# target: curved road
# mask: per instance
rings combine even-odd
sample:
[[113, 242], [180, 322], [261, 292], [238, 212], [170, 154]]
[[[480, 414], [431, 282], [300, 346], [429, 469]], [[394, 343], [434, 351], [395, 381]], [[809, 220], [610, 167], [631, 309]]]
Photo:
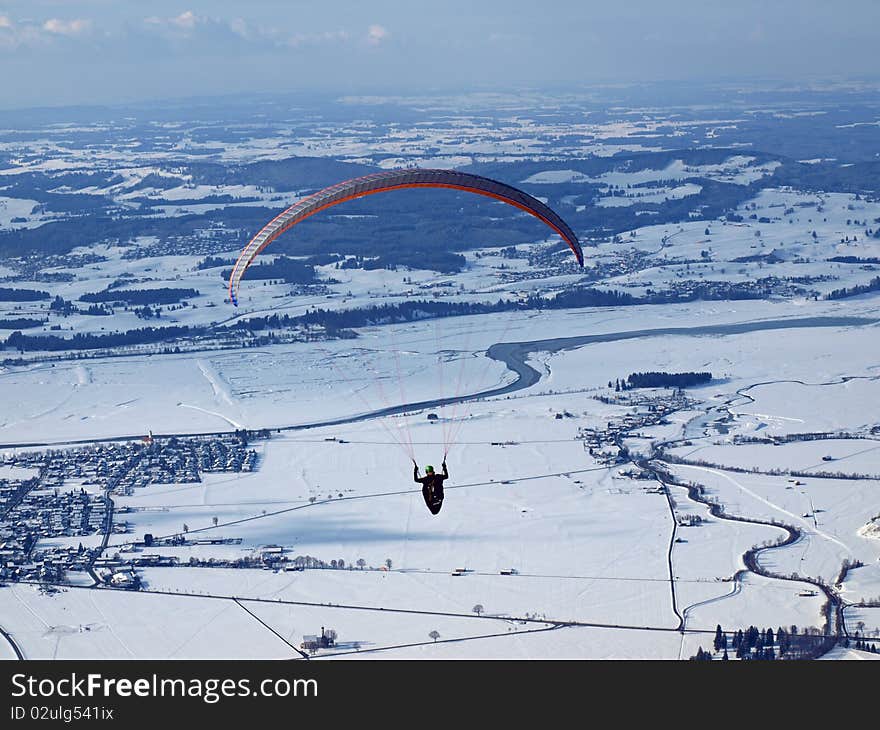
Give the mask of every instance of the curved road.
[[0, 626], [0, 635], [8, 642], [15, 654], [18, 660], [24, 660], [24, 656], [22, 652], [18, 646], [9, 633]]

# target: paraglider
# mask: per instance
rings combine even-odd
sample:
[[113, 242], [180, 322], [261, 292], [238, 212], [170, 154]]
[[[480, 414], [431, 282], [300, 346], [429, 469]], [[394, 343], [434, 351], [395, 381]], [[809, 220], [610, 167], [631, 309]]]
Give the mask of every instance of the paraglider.
[[429, 465], [425, 467], [426, 474], [423, 478], [419, 476], [419, 468], [416, 462], [413, 460], [414, 468], [413, 477], [415, 482], [422, 484], [422, 489], [423, 497], [429, 509], [433, 515], [438, 514], [442, 506], [444, 494], [443, 493], [443, 482], [449, 478], [447, 466], [445, 461], [442, 463], [443, 473], [438, 475], [434, 470], [433, 466]]
[[477, 175], [451, 170], [407, 168], [380, 172], [348, 180], [328, 187], [295, 203], [266, 224], [247, 244], [232, 269], [228, 285], [230, 301], [237, 307], [240, 284], [245, 272], [255, 258], [281, 234], [312, 215], [340, 203], [380, 192], [411, 188], [445, 188], [465, 191], [493, 198], [511, 205], [539, 219], [561, 236], [572, 250], [579, 264], [583, 267], [583, 255], [579, 241], [568, 225], [550, 207], [528, 194], [504, 183]]
[[[453, 170], [408, 168], [379, 172], [341, 182], [323, 189], [293, 204], [270, 221], [250, 240], [233, 266], [228, 283], [229, 299], [237, 307], [239, 303], [239, 290], [243, 276], [255, 258], [279, 236], [310, 216], [338, 204], [381, 192], [413, 188], [443, 188], [464, 191], [492, 198], [515, 207], [535, 217], [561, 236], [573, 253], [579, 265], [584, 266], [583, 252], [576, 235], [560, 216], [543, 202], [520, 190], [504, 183], [485, 177]], [[426, 474], [423, 478], [413, 457], [414, 480], [422, 485], [422, 493], [428, 509], [435, 515], [439, 513], [443, 500], [443, 483], [449, 476], [444, 452], [442, 474], [437, 474], [431, 465], [426, 467]]]

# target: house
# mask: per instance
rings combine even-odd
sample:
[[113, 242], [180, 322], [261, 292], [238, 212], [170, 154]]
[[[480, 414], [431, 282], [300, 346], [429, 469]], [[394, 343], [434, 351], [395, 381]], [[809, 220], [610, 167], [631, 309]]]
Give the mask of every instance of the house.
[[264, 562], [274, 562], [280, 560], [283, 556], [283, 547], [276, 545], [267, 545], [261, 548], [260, 553], [261, 560]]
[[335, 646], [335, 641], [337, 637], [336, 631], [331, 629], [326, 629], [322, 627], [320, 636], [312, 635], [303, 635], [303, 641], [300, 648], [313, 653], [322, 648], [329, 648]]
[[311, 653], [315, 652], [321, 647], [319, 639], [316, 635], [304, 635], [301, 645], [302, 649]]

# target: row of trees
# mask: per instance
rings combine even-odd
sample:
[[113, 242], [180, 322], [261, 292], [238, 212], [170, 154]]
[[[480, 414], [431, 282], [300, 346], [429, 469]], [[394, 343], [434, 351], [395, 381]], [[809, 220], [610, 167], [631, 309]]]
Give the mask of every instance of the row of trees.
[[75, 314], [83, 314], [95, 316], [108, 316], [113, 314], [113, 310], [103, 303], [91, 304], [88, 308], [84, 309], [77, 307], [74, 303], [64, 299], [60, 295], [56, 295], [48, 307], [50, 311], [65, 317]]
[[50, 298], [50, 293], [39, 290], [10, 288], [0, 287], [0, 301], [35, 301], [46, 300]]
[[14, 319], [0, 319], [0, 329], [27, 329], [39, 327], [46, 324], [47, 320], [41, 320], [30, 318], [16, 318]]
[[[880, 264], [880, 258], [874, 257], [860, 257], [849, 255], [845, 255], [843, 256], [835, 256], [828, 259], [829, 262], [845, 263], [852, 264]], [[878, 233], [880, 233], [880, 229], [878, 229]]]
[[842, 288], [833, 290], [826, 295], [824, 299], [831, 300], [836, 300], [855, 296], [874, 291], [880, 291], [880, 276], [874, 278], [864, 285], [858, 285], [848, 288]]
[[[856, 641], [852, 644], [853, 648], [860, 650], [867, 651], [871, 653], [878, 653], [877, 646], [872, 642], [867, 641], [860, 639], [856, 639]], [[845, 646], [849, 646], [849, 641], [845, 642]]]
[[[316, 274], [313, 266], [302, 261], [284, 256], [280, 256], [272, 261], [255, 263], [248, 268], [246, 277], [250, 280], [277, 280], [287, 283], [308, 284], [316, 282]], [[232, 272], [230, 268], [221, 271], [221, 277], [227, 281]]]
[[163, 287], [154, 289], [132, 290], [109, 289], [99, 292], [82, 294], [80, 301], [92, 303], [115, 302], [122, 302], [130, 305], [171, 304], [187, 299], [198, 297], [200, 293], [198, 290], [189, 288], [175, 288]]
[[[798, 627], [793, 625], [788, 628], [780, 627], [774, 632], [772, 628], [759, 629], [753, 625], [744, 630], [725, 632], [719, 623], [716, 628], [713, 644], [714, 651], [722, 654], [722, 660], [729, 660], [729, 651], [733, 651], [737, 659], [748, 660], [811, 659], [828, 650], [836, 640], [832, 637], [826, 636], [818, 629], [810, 626], [798, 634]], [[700, 646], [691, 660], [713, 660], [713, 654]]]
[[96, 349], [153, 343], [193, 336], [203, 332], [205, 328], [194, 328], [184, 326], [152, 327], [139, 328], [118, 333], [97, 334], [77, 333], [70, 338], [61, 337], [53, 335], [25, 335], [18, 331], [13, 332], [5, 341], [5, 347], [23, 351], [55, 351]]
[[663, 387], [674, 387], [681, 388], [709, 383], [712, 379], [712, 373], [707, 371], [701, 372], [693, 372], [671, 373], [662, 371], [635, 372], [627, 376], [625, 385], [621, 385], [622, 389], [634, 388]]

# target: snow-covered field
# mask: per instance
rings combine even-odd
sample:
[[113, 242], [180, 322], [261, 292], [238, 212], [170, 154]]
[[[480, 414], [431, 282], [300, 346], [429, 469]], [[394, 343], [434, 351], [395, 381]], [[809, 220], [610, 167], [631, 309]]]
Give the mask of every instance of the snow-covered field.
[[[103, 259], [23, 275], [11, 264], [0, 270], [16, 287], [44, 290], [72, 302], [128, 279], [136, 288], [183, 287], [199, 290], [184, 308], [163, 310], [161, 324], [220, 327], [249, 317], [397, 303], [416, 297], [456, 303], [553, 295], [577, 284], [643, 295], [708, 285], [766, 283], [762, 298], [502, 313], [359, 328], [356, 339], [301, 342], [168, 353], [131, 349], [84, 359], [25, 353], [26, 363], [0, 366], [0, 459], [97, 440], [270, 429], [269, 437], [251, 441], [258, 467], [252, 472], [202, 473], [200, 483], [150, 484], [112, 495], [117, 526], [103, 555], [175, 557], [175, 567], [137, 567], [141, 591], [94, 588], [87, 570], [53, 594], [24, 583], [0, 586], [0, 624], [27, 658], [296, 658], [304, 636], [332, 627], [339, 643], [318, 658], [686, 658], [711, 645], [715, 628], [823, 626], [824, 584], [848, 604], [880, 601], [880, 423], [880, 346], [877, 293], [831, 301], [823, 295], [876, 277], [876, 264], [828, 261], [834, 256], [880, 258], [880, 239], [865, 232], [880, 219], [880, 204], [851, 194], [767, 188], [737, 208], [743, 220], [693, 220], [645, 226], [586, 244], [587, 269], [558, 267], [540, 279], [528, 257], [559, 241], [545, 238], [517, 246], [519, 258], [501, 257], [497, 249], [465, 251], [467, 264], [460, 274], [317, 267], [339, 282], [305, 296], [283, 284], [244, 280], [240, 309], [231, 309], [220, 267], [198, 269], [202, 256], [170, 254], [131, 258], [132, 249], [157, 244], [150, 236], [76, 250]], [[725, 117], [695, 121], [663, 116], [535, 122], [516, 100], [491, 98], [508, 115], [495, 125], [458, 98], [422, 100], [442, 122], [384, 125], [365, 119], [327, 131], [287, 124], [242, 134], [220, 146], [208, 133], [182, 135], [172, 148], [142, 152], [69, 146], [59, 131], [0, 143], [10, 162], [0, 175], [113, 170], [107, 182], [64, 191], [106, 196], [120, 206], [147, 198], [169, 217], [218, 207], [291, 203], [302, 191], [241, 184], [207, 184], [168, 169], [168, 160], [244, 164], [303, 155], [396, 167], [407, 163], [444, 168], [496, 160], [539, 162], [522, 183], [599, 185], [598, 206], [619, 206], [689, 198], [702, 192], [696, 179], [743, 185], [771, 176], [779, 165], [742, 152], [714, 165], [687, 165], [679, 158], [658, 169], [618, 169], [591, 177], [568, 167], [560, 158], [646, 149], [645, 139], [673, 130], [694, 145], [743, 120]], [[638, 396], [669, 400], [670, 389], [615, 392], [614, 381], [643, 371], [712, 371], [711, 383], [687, 389], [688, 401], [650, 425], [633, 427], [592, 450], [585, 433], [612, 434], [621, 422], [648, 414]], [[111, 316], [56, 315], [47, 300], [0, 303], [0, 319], [44, 319], [25, 334], [98, 333], [153, 325], [120, 306]], [[405, 404], [476, 394], [513, 383], [517, 374], [485, 354], [494, 343], [536, 342], [526, 361], [541, 376], [537, 384], [501, 395], [378, 417], [369, 414]], [[446, 454], [450, 472], [442, 513], [432, 517], [412, 476], [412, 461], [438, 466]], [[258, 558], [266, 548], [338, 567], [281, 570], [209, 566], [211, 562]], [[54, 217], [34, 200], [0, 196], [0, 228], [34, 227]], [[848, 605], [847, 630], [880, 631], [880, 608]], [[100, 546], [102, 534], [41, 538], [36, 549]], [[657, 466], [701, 490], [724, 514], [715, 515], [680, 486], [660, 484]], [[0, 464], [2, 495], [40, 472]], [[142, 546], [145, 535], [186, 537], [186, 544]], [[629, 448], [629, 459], [616, 464], [602, 448]], [[98, 491], [79, 476], [66, 481], [65, 489]], [[748, 571], [744, 555], [758, 546], [756, 573]], [[836, 584], [844, 561], [861, 563]], [[0, 640], [0, 658], [14, 657], [11, 643]], [[0, 532], [0, 551], [14, 550], [8, 534]], [[834, 658], [869, 657], [840, 647]], [[706, 464], [663, 463], [667, 456]], [[228, 261], [237, 250], [211, 253]]]
[[[828, 432], [845, 429], [859, 431], [877, 423], [873, 412], [862, 408], [863, 404], [880, 402], [880, 380], [874, 378], [851, 380], [841, 383], [812, 383], [780, 382], [767, 385], [759, 385], [744, 391], [753, 402], [731, 405], [731, 411], [744, 428], [748, 428], [752, 423], [759, 422], [763, 424], [764, 435], [783, 435], [787, 433]], [[866, 342], [870, 356], [877, 356], [873, 348]], [[872, 463], [878, 464], [876, 455]]]
[[[150, 548], [150, 553], [205, 560], [256, 556], [265, 545], [281, 545], [288, 556], [307, 555], [327, 562], [342, 559], [349, 568], [294, 572], [217, 568], [144, 568], [142, 593], [76, 589], [45, 597], [26, 585], [0, 591], [6, 605], [3, 624], [28, 656], [290, 656], [294, 650], [235, 603], [236, 597], [291, 644], [327, 625], [339, 632], [339, 651], [364, 652], [364, 656], [519, 656], [679, 658], [709, 645], [714, 626], [820, 625], [822, 596], [799, 596], [810, 585], [747, 574], [734, 581], [746, 549], [785, 535], [779, 528], [717, 519], [675, 487], [671, 492], [676, 518], [699, 514], [706, 523], [678, 528], [671, 559], [677, 600], [673, 607], [667, 558], [674, 518], [655, 481], [630, 479], [591, 458], [576, 438], [579, 426], [595, 427], [628, 410], [595, 400], [610, 380], [653, 363], [659, 370], [710, 369], [722, 379], [691, 394], [716, 409], [746, 384], [768, 381], [768, 363], [777, 377], [817, 380], [866, 374], [877, 359], [859, 326], [813, 329], [820, 337], [803, 337], [803, 330], [777, 330], [691, 338], [671, 335], [603, 342], [530, 358], [544, 377], [533, 387], [502, 398], [444, 407], [433, 424], [421, 413], [279, 434], [257, 444], [260, 468], [251, 474], [205, 474], [200, 485], [151, 485], [114, 499], [131, 532], [111, 535], [109, 553], [144, 534], [173, 535], [188, 527], [190, 539], [229, 538], [240, 542]], [[82, 424], [94, 420], [108, 433], [203, 429], [304, 422], [368, 410], [351, 392], [367, 386], [366, 363], [377, 361], [371, 347], [317, 343], [250, 351], [109, 360], [8, 371], [0, 379], [8, 391], [45, 394], [42, 403], [22, 398], [11, 433], [62, 440], [82, 433]], [[791, 546], [762, 552], [758, 562], [770, 572], [834, 579], [845, 557], [876, 565], [880, 541], [857, 533], [877, 513], [876, 482], [811, 478], [795, 488], [787, 478], [673, 465], [676, 475], [702, 484], [731, 514], [795, 524], [805, 536]], [[524, 317], [510, 325], [489, 316], [473, 335], [473, 357], [451, 356], [451, 367], [464, 361], [466, 377], [489, 388], [510, 379], [500, 363], [486, 364], [479, 353], [497, 339], [520, 340], [588, 332], [626, 331], [627, 311], [577, 312]], [[857, 404], [870, 397], [873, 380], [849, 380], [839, 398], [818, 402], [812, 391], [795, 402], [781, 396], [758, 411], [844, 428], [862, 427], [871, 418]], [[394, 336], [405, 360], [406, 401], [430, 396], [437, 343], [425, 324], [400, 326]], [[411, 476], [411, 453], [422, 464], [439, 462], [451, 433], [458, 433], [448, 459], [452, 476], [442, 514], [431, 517]], [[639, 324], [646, 327], [685, 323], [708, 304], [648, 309]], [[321, 380], [333, 371], [308, 366], [325, 360], [338, 347], [355, 382]], [[750, 302], [713, 306], [720, 321], [752, 320]], [[699, 407], [656, 432], [655, 438], [679, 438]], [[775, 449], [767, 445], [718, 446], [702, 452]], [[786, 462], [798, 467], [808, 455], [795, 450]], [[678, 610], [692, 634], [678, 634]], [[821, 341], [825, 356], [807, 355]], [[736, 412], [735, 424], [756, 414]], [[448, 330], [450, 344], [462, 333]]]

